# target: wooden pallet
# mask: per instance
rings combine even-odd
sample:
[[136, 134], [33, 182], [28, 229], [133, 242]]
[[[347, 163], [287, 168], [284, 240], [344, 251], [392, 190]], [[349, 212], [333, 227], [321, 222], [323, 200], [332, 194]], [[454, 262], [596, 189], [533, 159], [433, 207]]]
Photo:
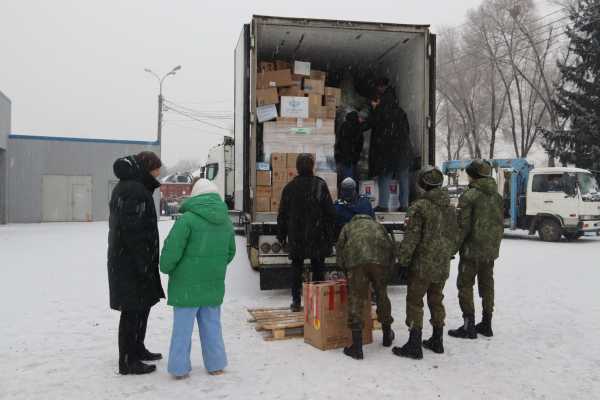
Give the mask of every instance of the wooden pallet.
[[[304, 312], [293, 312], [287, 307], [279, 308], [265, 308], [247, 309], [251, 317], [247, 322], [255, 323], [255, 330], [264, 333], [263, 338], [267, 341], [282, 340], [303, 337], [304, 319]], [[374, 308], [372, 312], [373, 325], [373, 329], [377, 330], [381, 328], [381, 324], [377, 321], [377, 317]]]
[[292, 312], [288, 307], [283, 308], [275, 308], [247, 309], [252, 317], [248, 321], [256, 324], [255, 329], [260, 332], [264, 333], [263, 338], [268, 341], [289, 339], [294, 338], [303, 337], [304, 317], [304, 312]]

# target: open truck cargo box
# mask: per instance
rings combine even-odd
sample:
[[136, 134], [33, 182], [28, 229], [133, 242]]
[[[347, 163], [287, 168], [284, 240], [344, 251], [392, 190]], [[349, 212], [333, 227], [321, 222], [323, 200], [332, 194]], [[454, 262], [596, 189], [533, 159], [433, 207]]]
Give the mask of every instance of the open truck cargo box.
[[[390, 81], [390, 85], [395, 88], [399, 103], [406, 113], [408, 118], [416, 167], [435, 163], [435, 87], [435, 36], [430, 33], [428, 25], [411, 25], [331, 20], [254, 16], [250, 24], [244, 25], [235, 52], [235, 178], [234, 203], [236, 209], [243, 210], [249, 222], [247, 230], [249, 257], [255, 267], [271, 271], [290, 267], [285, 252], [281, 249], [281, 263], [267, 263], [259, 247], [262, 235], [272, 236], [276, 234], [276, 213], [258, 213], [255, 206], [256, 188], [256, 165], [261, 151], [258, 122], [256, 116], [257, 106], [256, 89], [260, 62], [277, 60], [294, 61], [310, 61], [312, 70], [327, 71], [328, 80], [337, 79], [339, 83], [346, 72], [354, 76], [386, 76]], [[403, 214], [386, 216], [378, 215], [380, 219], [387, 220], [386, 226], [390, 232], [400, 232], [403, 228]], [[276, 271], [282, 282], [287, 280]], [[261, 287], [281, 285], [264, 285], [261, 278]]]

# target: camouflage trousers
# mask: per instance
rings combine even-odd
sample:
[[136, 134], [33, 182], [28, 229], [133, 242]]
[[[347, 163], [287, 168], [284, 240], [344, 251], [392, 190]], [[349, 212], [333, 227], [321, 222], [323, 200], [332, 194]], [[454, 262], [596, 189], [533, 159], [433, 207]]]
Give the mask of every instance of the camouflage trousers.
[[353, 267], [346, 272], [347, 277], [349, 294], [348, 299], [348, 328], [356, 330], [361, 330], [364, 325], [363, 317], [362, 313], [364, 309], [364, 302], [369, 300], [369, 284], [371, 284], [375, 293], [377, 305], [377, 313], [378, 321], [382, 324], [392, 324], [393, 320], [391, 313], [391, 303], [387, 294], [387, 285], [389, 281], [391, 268], [390, 266], [374, 264], [367, 264]]
[[424, 309], [423, 298], [427, 294], [427, 302], [431, 316], [430, 322], [433, 327], [443, 327], [446, 315], [443, 303], [444, 296], [443, 293], [445, 282], [433, 282], [427, 279], [424, 279], [413, 272], [409, 272], [406, 302], [406, 325], [410, 328], [423, 329], [423, 323]]
[[475, 310], [473, 296], [473, 287], [475, 283], [475, 278], [477, 277], [479, 295], [482, 299], [483, 313], [492, 315], [494, 307], [494, 279], [493, 274], [494, 260], [473, 260], [460, 258], [459, 269], [457, 281], [458, 294], [460, 306], [463, 313], [463, 317], [475, 315]]

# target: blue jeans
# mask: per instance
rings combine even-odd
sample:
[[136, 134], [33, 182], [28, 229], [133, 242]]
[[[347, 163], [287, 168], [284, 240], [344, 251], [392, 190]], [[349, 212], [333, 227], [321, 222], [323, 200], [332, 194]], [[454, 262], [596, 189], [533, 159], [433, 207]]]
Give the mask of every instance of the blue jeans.
[[210, 372], [218, 371], [224, 369], [227, 365], [227, 358], [223, 341], [220, 317], [220, 306], [215, 307], [174, 307], [174, 316], [173, 329], [169, 353], [168, 366], [168, 372], [175, 376], [182, 376], [188, 374], [191, 370], [190, 351], [191, 353], [191, 341], [194, 325], [194, 320], [197, 320], [200, 336], [204, 366]]
[[387, 173], [378, 177], [379, 197], [379, 206], [381, 207], [388, 208], [388, 204], [390, 195], [390, 190], [389, 185], [395, 175], [399, 183], [399, 201], [400, 207], [405, 209], [408, 208], [409, 200], [410, 175], [408, 166], [405, 167], [401, 167], [396, 173]]

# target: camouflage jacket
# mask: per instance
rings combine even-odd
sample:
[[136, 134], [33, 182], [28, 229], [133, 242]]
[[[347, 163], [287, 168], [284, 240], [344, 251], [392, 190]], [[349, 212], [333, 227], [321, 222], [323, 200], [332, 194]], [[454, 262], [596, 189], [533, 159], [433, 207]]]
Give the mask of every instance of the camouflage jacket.
[[492, 178], [480, 178], [471, 183], [468, 190], [460, 197], [458, 208], [460, 235], [460, 258], [480, 260], [493, 260], [498, 258], [500, 245], [504, 233], [503, 220], [503, 200], [498, 192], [496, 181]]
[[359, 265], [369, 264], [392, 265], [394, 261], [394, 243], [391, 237], [384, 227], [368, 215], [359, 214], [353, 217], [351, 221], [342, 228], [336, 244], [336, 257], [338, 266], [344, 269], [351, 269]]
[[408, 223], [404, 240], [399, 244], [398, 255], [400, 265], [409, 267], [411, 271], [416, 272], [421, 278], [436, 282], [443, 282], [448, 278], [451, 258], [458, 250], [458, 228], [455, 208], [450, 204], [450, 200], [446, 191], [438, 188], [424, 193], [422, 197], [413, 203], [408, 210]]

